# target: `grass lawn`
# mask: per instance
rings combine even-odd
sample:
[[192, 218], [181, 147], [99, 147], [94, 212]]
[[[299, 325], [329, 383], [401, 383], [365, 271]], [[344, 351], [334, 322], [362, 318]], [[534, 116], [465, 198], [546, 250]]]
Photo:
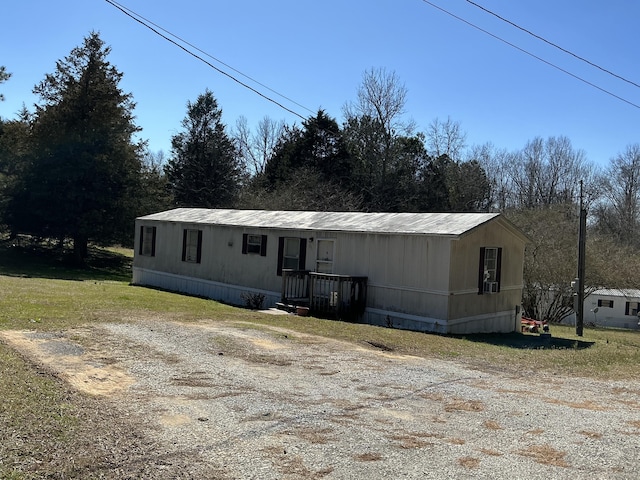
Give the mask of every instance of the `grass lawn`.
[[[442, 358], [499, 369], [505, 366], [528, 372], [540, 371], [608, 380], [637, 379], [640, 368], [640, 334], [635, 331], [585, 329], [584, 337], [577, 337], [571, 327], [552, 326], [553, 342], [545, 347], [537, 335], [510, 334], [504, 335], [469, 335], [465, 337], [449, 337], [306, 317], [274, 316], [221, 304], [213, 301], [130, 285], [132, 251], [125, 249], [92, 249], [86, 267], [76, 269], [67, 263], [65, 254], [36, 245], [16, 245], [6, 240], [0, 240], [0, 330], [24, 330], [57, 331], [99, 322], [135, 321], [136, 317], [157, 313], [159, 318], [188, 322], [203, 320], [236, 322], [244, 328], [262, 328], [276, 326], [390, 350], [400, 354]], [[67, 458], [76, 448], [83, 429], [83, 399], [59, 380], [42, 371], [0, 343], [0, 430], [4, 439], [0, 444], [0, 478], [42, 478], [42, 464], [56, 465], [49, 478], [86, 478], [87, 470], [78, 470], [77, 460], [59, 465], [51, 459]]]

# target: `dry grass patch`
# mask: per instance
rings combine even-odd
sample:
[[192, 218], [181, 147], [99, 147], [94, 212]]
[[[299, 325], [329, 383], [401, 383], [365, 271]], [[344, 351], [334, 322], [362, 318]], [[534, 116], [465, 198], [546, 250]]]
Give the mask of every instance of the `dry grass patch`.
[[500, 452], [496, 450], [483, 448], [480, 448], [479, 451], [484, 454], [486, 455], [495, 456], [501, 456], [504, 455]]
[[479, 401], [473, 400], [469, 400], [458, 398], [454, 398], [446, 403], [444, 407], [445, 411], [450, 413], [459, 411], [472, 412], [479, 412], [484, 411], [485, 407], [483, 403]]
[[543, 401], [547, 403], [567, 406], [576, 409], [582, 409], [596, 411], [604, 411], [608, 409], [604, 407], [591, 401], [575, 402], [563, 400], [546, 397], [541, 397]]
[[527, 434], [534, 435], [540, 435], [544, 433], [545, 431], [544, 429], [538, 428], [536, 429], [530, 430], [526, 432]]
[[336, 439], [331, 435], [334, 430], [330, 428], [297, 428], [296, 430], [284, 432], [286, 434], [292, 434], [312, 444], [324, 444]]
[[406, 433], [389, 435], [388, 438], [397, 442], [399, 442], [399, 447], [405, 449], [422, 448], [428, 446], [433, 445], [433, 442], [428, 441], [424, 438], [441, 438], [443, 435], [423, 432], [408, 432]]
[[565, 460], [566, 452], [558, 450], [548, 444], [546, 445], [536, 445], [528, 447], [526, 450], [520, 450], [516, 452], [519, 455], [531, 458], [538, 463], [542, 464], [568, 468], [569, 464]]
[[629, 400], [620, 399], [616, 399], [615, 402], [626, 406], [633, 409], [640, 410], [640, 402]]
[[582, 430], [578, 432], [578, 433], [585, 436], [586, 437], [594, 439], [599, 439], [603, 437], [603, 434], [602, 434], [598, 432], [589, 431], [585, 430]]
[[496, 421], [490, 420], [486, 420], [483, 424], [485, 427], [486, 428], [490, 430], [501, 430], [502, 428]]
[[[339, 425], [352, 425], [354, 422], [359, 421], [359, 414], [351, 412], [342, 412], [338, 414], [331, 417], [330, 421]], [[389, 423], [391, 422], [386, 422], [382, 419], [376, 418], [375, 420], [379, 423]]]
[[417, 395], [419, 396], [419, 397], [427, 400], [438, 401], [443, 401], [445, 397], [444, 396], [443, 394], [431, 392], [423, 392]]
[[441, 417], [442, 416], [434, 415], [432, 418], [432, 422], [435, 423], [446, 424], [447, 422], [447, 420], [446, 419]]
[[360, 454], [353, 457], [356, 461], [366, 462], [379, 461], [383, 459], [383, 455], [377, 452], [365, 452], [367, 453]]
[[464, 445], [466, 442], [466, 440], [459, 438], [451, 437], [453, 438], [447, 438], [443, 440], [446, 441], [446, 442], [454, 445]]
[[468, 457], [463, 457], [458, 459], [458, 463], [463, 467], [464, 467], [468, 469], [475, 469], [479, 467], [481, 462], [480, 459], [474, 457], [470, 457], [466, 456]]
[[613, 394], [618, 395], [627, 394], [640, 395], [640, 389], [633, 389], [626, 387], [614, 387], [610, 390]]
[[208, 376], [206, 372], [192, 372], [182, 377], [173, 377], [171, 380], [171, 384], [176, 386], [189, 387], [200, 387], [204, 388], [211, 387], [215, 387], [216, 385], [213, 381], [212, 377]]

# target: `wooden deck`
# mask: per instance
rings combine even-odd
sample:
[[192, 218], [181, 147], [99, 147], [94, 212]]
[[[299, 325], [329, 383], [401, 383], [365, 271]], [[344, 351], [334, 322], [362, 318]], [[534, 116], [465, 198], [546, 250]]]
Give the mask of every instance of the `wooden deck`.
[[300, 306], [308, 307], [310, 314], [323, 317], [328, 317], [349, 320], [357, 320], [364, 312], [366, 304], [367, 282], [367, 277], [333, 274], [318, 273], [305, 270], [285, 270], [283, 272], [282, 289], [282, 304], [288, 307], [293, 308]]

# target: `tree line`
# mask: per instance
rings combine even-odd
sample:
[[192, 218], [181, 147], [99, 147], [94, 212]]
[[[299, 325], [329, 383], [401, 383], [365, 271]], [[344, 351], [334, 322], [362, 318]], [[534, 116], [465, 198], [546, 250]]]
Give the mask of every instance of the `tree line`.
[[[613, 157], [606, 167], [597, 167], [565, 137], [534, 138], [518, 151], [506, 151], [489, 143], [469, 147], [459, 122], [435, 120], [421, 132], [405, 113], [407, 90], [396, 74], [379, 67], [364, 72], [355, 100], [344, 104], [342, 124], [323, 110], [292, 126], [265, 116], [253, 130], [242, 116], [231, 129], [222, 121], [222, 109], [209, 89], [187, 103], [180, 130], [171, 139], [171, 152], [150, 152], [145, 142], [134, 139], [140, 128], [134, 123], [134, 98], [118, 86], [123, 74], [107, 60], [111, 50], [94, 31], [33, 88], [40, 99], [33, 112], [25, 108], [13, 120], [0, 119], [0, 225], [9, 235], [26, 234], [57, 240], [60, 245], [71, 238], [75, 260], [81, 262], [86, 255], [88, 242], [132, 244], [134, 217], [178, 206], [294, 210], [404, 212], [502, 212], [529, 236], [525, 266], [523, 307], [527, 315], [557, 321], [572, 310], [570, 282], [575, 275], [577, 211], [582, 186], [582, 201], [589, 208], [588, 285], [633, 288], [640, 278], [633, 267], [640, 247], [637, 231], [640, 212], [640, 144], [632, 144]], [[0, 84], [11, 79], [5, 67], [0, 67]]]

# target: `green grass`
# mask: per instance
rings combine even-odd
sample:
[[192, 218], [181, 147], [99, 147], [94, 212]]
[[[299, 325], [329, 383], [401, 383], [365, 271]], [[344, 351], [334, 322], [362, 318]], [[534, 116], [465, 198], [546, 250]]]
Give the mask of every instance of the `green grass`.
[[[545, 346], [539, 336], [522, 334], [449, 336], [426, 334], [308, 317], [274, 316], [221, 304], [210, 300], [130, 285], [132, 251], [125, 249], [91, 249], [91, 255], [84, 268], [74, 268], [68, 261], [68, 252], [47, 250], [43, 244], [15, 245], [6, 240], [0, 241], [0, 330], [29, 330], [52, 331], [69, 329], [92, 323], [127, 321], [152, 318], [188, 322], [199, 321], [228, 322], [240, 328], [269, 329], [273, 327], [287, 328], [296, 332], [319, 335], [372, 348], [379, 347], [392, 354], [456, 360], [474, 367], [513, 372], [519, 370], [531, 375], [540, 372], [614, 380], [637, 379], [640, 368], [640, 333], [633, 331], [586, 329], [584, 337], [577, 337], [570, 327], [552, 326], [553, 341]], [[41, 478], [80, 478], [101, 477], [98, 460], [91, 444], [92, 434], [86, 420], [88, 408], [83, 397], [0, 343], [0, 430], [4, 439], [0, 444], [0, 478], [22, 479]], [[78, 463], [55, 462], [51, 459], [75, 458]], [[84, 450], [83, 458], [76, 456], [81, 446]]]
[[52, 464], [56, 453], [65, 450], [65, 446], [69, 444], [77, 423], [77, 418], [66, 387], [52, 377], [30, 365], [6, 347], [0, 344], [0, 395], [2, 399], [0, 407], [0, 428], [3, 437], [0, 448], [0, 458], [4, 459], [0, 465], [0, 478], [42, 478], [32, 473], [41, 464]]
[[133, 321], [137, 318], [159, 317], [184, 322], [201, 320], [242, 322], [246, 325], [276, 326], [360, 344], [383, 346], [398, 354], [445, 358], [481, 365], [509, 366], [514, 369], [551, 371], [557, 373], [609, 379], [635, 378], [640, 370], [640, 333], [635, 331], [586, 328], [584, 337], [577, 337], [571, 327], [552, 326], [552, 344], [543, 344], [539, 336], [522, 334], [447, 336], [419, 333], [360, 324], [293, 316], [273, 316], [221, 304], [215, 301], [130, 285], [132, 252], [128, 249], [92, 249], [85, 268], [74, 268], [67, 262], [65, 252], [50, 252], [40, 244], [16, 247], [6, 240], [0, 245], [0, 329], [16, 329], [59, 330], [96, 322]]

